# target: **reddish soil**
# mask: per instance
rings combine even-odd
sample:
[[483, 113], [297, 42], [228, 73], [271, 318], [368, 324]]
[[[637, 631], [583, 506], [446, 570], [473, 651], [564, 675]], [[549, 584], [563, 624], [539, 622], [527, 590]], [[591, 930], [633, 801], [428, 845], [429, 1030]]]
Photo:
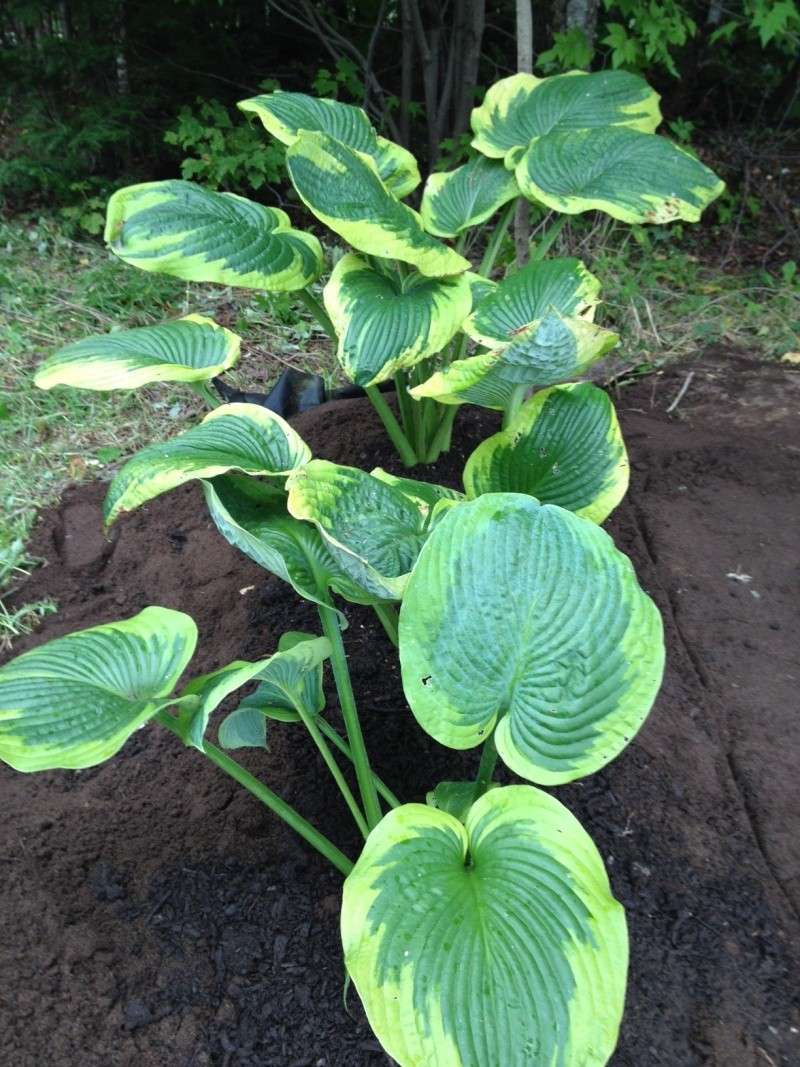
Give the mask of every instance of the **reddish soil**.
[[[633, 943], [627, 1013], [613, 1067], [796, 1067], [800, 1062], [800, 922], [798, 577], [800, 458], [800, 372], [713, 354], [695, 367], [692, 383], [673, 415], [665, 412], [686, 377], [682, 369], [616, 387], [616, 399], [632, 460], [633, 488], [608, 525], [664, 614], [670, 651], [664, 687], [648, 723], [627, 751], [600, 775], [554, 792], [580, 817], [606, 857], [615, 892], [627, 907]], [[372, 1067], [388, 1062], [363, 1020], [354, 992], [342, 1003], [343, 970], [337, 930], [340, 881], [320, 858], [199, 756], [154, 727], [138, 732], [114, 761], [92, 771], [24, 776], [0, 767], [2, 910], [0, 917], [0, 1061], [19, 1067], [79, 1063], [84, 1067]], [[179, 490], [120, 522], [107, 542], [100, 525], [101, 484], [68, 491], [59, 507], [42, 515], [33, 548], [48, 561], [19, 593], [19, 600], [54, 596], [62, 609], [16, 651], [77, 628], [129, 615], [151, 602], [189, 611], [201, 627], [195, 672], [271, 651], [286, 628], [315, 629], [313, 608], [229, 547], [211, 526], [196, 488]], [[476, 769], [476, 753], [452, 754], [425, 738], [406, 711], [391, 648], [369, 610], [348, 608], [347, 644], [366, 731], [381, 774], [405, 799], [420, 799], [434, 782]], [[353, 855], [357, 845], [344, 810], [300, 729], [274, 724], [269, 751], [244, 761]], [[393, 465], [390, 449], [364, 401], [346, 401], [300, 416], [295, 424], [320, 456], [362, 466]], [[429, 476], [455, 484], [468, 451], [497, 425], [495, 416], [470, 409], [458, 415], [457, 448]]]

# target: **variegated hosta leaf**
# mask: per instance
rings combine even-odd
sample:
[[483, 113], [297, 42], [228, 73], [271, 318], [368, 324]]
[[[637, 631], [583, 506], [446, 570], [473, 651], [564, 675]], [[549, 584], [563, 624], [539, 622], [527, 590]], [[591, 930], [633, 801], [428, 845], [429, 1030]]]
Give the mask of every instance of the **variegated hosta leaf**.
[[370, 472], [371, 476], [395, 488], [408, 498], [425, 516], [429, 515], [438, 503], [443, 500], [458, 501], [465, 499], [463, 494], [457, 490], [437, 484], [396, 476], [379, 467]]
[[604, 391], [588, 383], [552, 387], [539, 392], [522, 407], [507, 429], [483, 441], [468, 459], [463, 476], [468, 496], [474, 498], [485, 493], [510, 492], [531, 494], [544, 504], [555, 504], [597, 523], [602, 523], [623, 498], [628, 487], [629, 465], [625, 446], [613, 405]]
[[503, 280], [481, 300], [479, 307], [469, 316], [463, 325], [464, 331], [475, 340], [493, 349], [508, 344], [518, 336], [521, 331], [554, 310], [565, 316], [593, 319], [595, 308], [599, 301], [600, 283], [586, 268], [580, 260], [573, 258], [560, 258], [531, 263]]
[[464, 825], [449, 813], [413, 803], [391, 811], [370, 835], [359, 860], [344, 884], [341, 928], [346, 965], [363, 1002], [370, 1024], [388, 1053], [402, 1067], [603, 1067], [613, 1053], [623, 1009], [628, 957], [628, 941], [624, 911], [612, 894], [600, 854], [584, 828], [556, 799], [533, 787], [521, 785], [490, 790], [471, 808]]
[[[433, 790], [428, 792], [426, 796], [426, 803], [432, 808], [447, 812], [464, 824], [475, 799], [476, 785], [474, 780], [468, 781], [442, 781]], [[489, 783], [488, 789], [500, 788], [499, 783]]]
[[515, 148], [528, 146], [531, 141], [552, 132], [591, 130], [607, 127], [624, 127], [652, 134], [661, 121], [658, 94], [639, 76], [623, 71], [606, 71], [590, 74], [574, 71], [569, 73], [541, 79], [530, 74], [520, 73], [501, 80], [490, 87], [481, 106], [473, 110], [471, 120], [474, 136], [472, 144], [478, 151], [492, 158], [503, 158]]
[[467, 403], [502, 411], [509, 403], [517, 383], [502, 376], [502, 351], [483, 351], [472, 356], [454, 361], [443, 370], [435, 372], [430, 378], [409, 390], [410, 394], [416, 399], [427, 397], [435, 399], [440, 403], [455, 405]]
[[270, 134], [287, 146], [295, 143], [301, 131], [322, 132], [368, 156], [374, 161], [381, 179], [396, 198], [406, 197], [421, 181], [415, 157], [403, 147], [377, 134], [363, 109], [331, 99], [321, 99], [300, 93], [279, 91], [238, 102], [237, 106], [243, 111], [256, 113]]
[[124, 261], [147, 271], [163, 273], [189, 280], [276, 291], [290, 291], [304, 288], [320, 274], [323, 262], [320, 242], [311, 234], [292, 229], [288, 215], [280, 209], [263, 206], [234, 194], [213, 192], [187, 181], [170, 180], [133, 185], [119, 190], [109, 199], [105, 239], [112, 251]]
[[240, 337], [202, 315], [189, 315], [175, 321], [153, 326], [141, 327], [83, 339], [60, 349], [45, 361], [37, 370], [34, 381], [39, 388], [46, 389], [59, 385], [95, 390], [131, 389], [153, 382], [193, 382], [209, 380], [235, 364], [239, 357]]
[[456, 361], [409, 391], [414, 398], [432, 397], [443, 403], [471, 403], [494, 408], [505, 408], [517, 384], [541, 388], [580, 377], [619, 342], [616, 334], [580, 317], [565, 317], [552, 310], [539, 321], [526, 328], [508, 346]]
[[472, 300], [471, 307], [473, 313], [478, 307], [497, 287], [497, 283], [474, 272], [468, 271], [464, 276], [467, 280], [470, 288]]
[[424, 514], [402, 492], [361, 470], [320, 460], [314, 460], [288, 478], [288, 511], [296, 518], [314, 523], [322, 535], [329, 550], [344, 571], [370, 594], [384, 600], [401, 599], [408, 576], [426, 536]]
[[339, 261], [324, 290], [324, 303], [339, 336], [337, 356], [341, 365], [350, 380], [364, 387], [389, 379], [400, 369], [407, 368], [441, 351], [455, 335], [470, 311], [472, 301], [470, 287], [465, 275], [443, 278], [427, 278], [415, 272], [404, 277], [389, 275], [374, 269], [355, 254], [347, 254]]
[[403, 684], [407, 700], [420, 725], [440, 743], [459, 749], [478, 746], [493, 731], [498, 751], [505, 764], [522, 777], [543, 784], [559, 784], [593, 773], [620, 753], [644, 722], [660, 685], [664, 657], [661, 618], [651, 599], [640, 589], [630, 562], [602, 529], [568, 511], [516, 493], [491, 493], [453, 509], [441, 519], [422, 549], [407, 586], [400, 614], [399, 634]]
[[374, 162], [324, 133], [302, 132], [287, 152], [287, 164], [291, 180], [304, 203], [322, 221], [356, 249], [374, 256], [397, 259], [413, 265], [425, 276], [435, 277], [461, 273], [470, 267], [467, 260], [425, 232], [419, 214], [395, 199], [381, 180]]
[[313, 525], [298, 520], [287, 514], [285, 494], [265, 493], [265, 487], [252, 480], [228, 475], [202, 482], [203, 491], [212, 518], [220, 533], [233, 545], [259, 565], [291, 585], [300, 596], [317, 604], [327, 604], [327, 590], [331, 589], [352, 603], [371, 604], [382, 598], [372, 596], [352, 579], [333, 557], [321, 535]]
[[321, 665], [330, 654], [331, 646], [327, 638], [319, 637], [301, 643], [261, 660], [253, 662], [235, 661], [220, 669], [192, 680], [181, 693], [181, 697], [193, 696], [199, 698], [199, 705], [186, 713], [180, 713], [179, 722], [184, 742], [202, 750], [204, 736], [211, 715], [228, 696], [252, 680], [257, 679], [261, 682], [257, 691], [265, 708], [274, 704], [297, 711], [298, 703], [312, 715], [319, 713], [318, 699], [321, 689]]
[[196, 625], [187, 614], [161, 607], [149, 607], [129, 619], [96, 626], [54, 640], [16, 658], [0, 669], [0, 758], [19, 771], [29, 772], [57, 768], [78, 769], [97, 765], [115, 754], [136, 729], [148, 721], [163, 707], [193, 653], [197, 638]]
[[592, 210], [600, 210], [617, 219], [631, 223], [669, 223], [680, 219], [691, 222], [698, 221], [703, 210], [724, 190], [724, 182], [692, 155], [665, 139], [623, 127], [568, 133], [552, 133], [534, 142], [520, 160], [514, 173], [524, 195], [560, 212], [574, 214]]
[[426, 183], [421, 204], [421, 215], [426, 231], [441, 237], [455, 237], [466, 229], [486, 221], [504, 204], [520, 194], [515, 178], [501, 163], [478, 156], [452, 171], [431, 174]]
[[259, 475], [283, 475], [307, 462], [311, 456], [310, 449], [291, 426], [275, 413], [259, 405], [246, 403], [232, 403], [223, 405], [209, 412], [200, 424], [165, 442], [145, 448], [130, 459], [112, 481], [104, 505], [105, 520], [110, 525], [123, 511], [129, 511], [165, 492], [193, 479], [208, 478], [233, 470]]

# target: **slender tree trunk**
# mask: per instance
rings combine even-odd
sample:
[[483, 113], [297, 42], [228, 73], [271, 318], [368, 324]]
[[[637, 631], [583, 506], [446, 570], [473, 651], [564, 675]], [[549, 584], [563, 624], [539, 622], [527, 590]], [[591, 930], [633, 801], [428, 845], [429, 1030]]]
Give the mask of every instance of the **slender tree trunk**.
[[567, 0], [565, 11], [565, 29], [578, 28], [582, 30], [589, 43], [593, 48], [596, 34], [599, 0]]
[[470, 114], [475, 102], [474, 97], [477, 83], [486, 15], [485, 0], [463, 0], [461, 15], [461, 31], [458, 46], [460, 64], [455, 86], [453, 132], [457, 136], [469, 128]]
[[399, 125], [401, 142], [406, 148], [410, 148], [410, 108], [413, 91], [414, 28], [410, 5], [410, 0], [401, 0], [401, 87], [399, 117]]
[[[533, 23], [532, 0], [516, 0], [517, 52], [517, 68], [520, 73], [533, 73]], [[530, 237], [529, 204], [525, 197], [519, 197], [516, 205], [514, 235], [517, 265], [522, 266], [528, 261]]]

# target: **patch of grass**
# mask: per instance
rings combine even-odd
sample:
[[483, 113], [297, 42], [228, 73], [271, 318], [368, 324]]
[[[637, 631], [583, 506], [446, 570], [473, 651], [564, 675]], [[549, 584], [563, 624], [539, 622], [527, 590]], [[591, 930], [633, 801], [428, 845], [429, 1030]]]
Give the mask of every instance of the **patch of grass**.
[[[291, 309], [289, 301], [243, 290], [193, 284], [133, 269], [113, 257], [99, 244], [70, 239], [55, 220], [41, 219], [31, 222], [0, 222], [0, 517], [0, 594], [19, 585], [32, 563], [24, 549], [36, 511], [57, 499], [67, 484], [87, 478], [110, 477], [121, 460], [152, 441], [177, 433], [203, 410], [200, 399], [185, 387], [162, 386], [127, 392], [99, 393], [63, 388], [45, 392], [33, 386], [33, 373], [44, 358], [64, 345], [89, 335], [154, 323], [195, 311], [210, 316], [243, 335], [242, 358], [237, 369], [226, 377], [232, 384], [254, 391], [268, 391], [286, 365], [311, 370], [333, 381], [335, 360], [316, 326]], [[18, 635], [50, 608], [32, 604], [13, 613], [0, 602], [0, 642]]]

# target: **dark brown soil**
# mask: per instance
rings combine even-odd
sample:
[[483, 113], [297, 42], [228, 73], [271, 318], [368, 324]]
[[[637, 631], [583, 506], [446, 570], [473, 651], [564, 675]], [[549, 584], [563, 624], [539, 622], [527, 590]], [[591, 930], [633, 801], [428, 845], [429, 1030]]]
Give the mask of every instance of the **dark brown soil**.
[[[717, 355], [696, 366], [693, 382], [673, 415], [665, 414], [686, 376], [682, 369], [617, 387], [616, 398], [633, 464], [632, 492], [608, 525], [665, 615], [670, 661], [661, 695], [646, 727], [622, 757], [592, 779], [555, 790], [592, 833], [607, 861], [615, 891], [628, 910], [633, 945], [628, 1006], [614, 1067], [797, 1067], [800, 1061], [798, 1004], [800, 925], [798, 574], [800, 373]], [[91, 771], [24, 776], [0, 767], [2, 914], [0, 921], [0, 1062], [22, 1067], [79, 1063], [81, 1067], [225, 1065], [235, 1067], [370, 1067], [387, 1063], [350, 992], [345, 1007], [338, 931], [339, 877], [238, 787], [155, 727], [138, 732], [114, 761]], [[195, 616], [202, 636], [195, 671], [272, 651], [284, 629], [315, 629], [314, 610], [227, 545], [211, 526], [196, 488], [181, 489], [120, 522], [109, 542], [100, 529], [101, 485], [85, 485], [67, 492], [60, 507], [41, 516], [34, 548], [49, 561], [19, 594], [20, 600], [54, 596], [62, 609], [17, 651], [82, 626], [132, 614], [151, 602], [181, 609]], [[451, 754], [424, 737], [405, 708], [391, 648], [369, 610], [348, 609], [347, 645], [368, 739], [382, 775], [405, 799], [420, 799], [437, 780], [475, 769], [475, 753]], [[245, 762], [353, 855], [358, 847], [346, 814], [302, 732], [275, 724], [269, 754], [251, 754]], [[371, 412], [362, 401], [347, 401], [306, 414], [295, 421], [318, 455], [367, 467], [394, 462]], [[430, 476], [456, 484], [466, 454], [497, 424], [494, 415], [464, 410], [457, 423], [459, 447]]]

